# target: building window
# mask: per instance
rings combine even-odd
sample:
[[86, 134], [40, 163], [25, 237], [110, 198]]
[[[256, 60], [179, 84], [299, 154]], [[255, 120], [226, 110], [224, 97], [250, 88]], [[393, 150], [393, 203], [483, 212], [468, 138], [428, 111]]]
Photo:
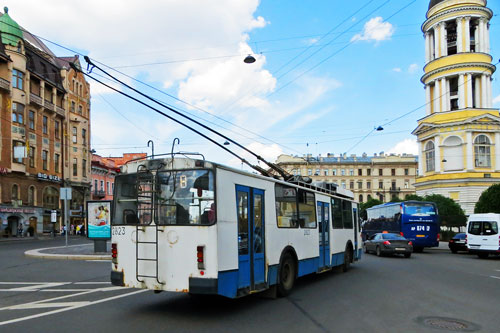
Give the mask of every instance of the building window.
[[320, 174], [320, 169], [316, 169], [315, 174], [315, 176], [319, 176]]
[[341, 187], [344, 189], [346, 189], [346, 183], [343, 179], [341, 182]]
[[94, 192], [97, 193], [98, 189], [98, 181], [96, 180], [94, 180]]
[[409, 187], [409, 180], [405, 180], [404, 187], [406, 189], [410, 188]]
[[393, 180], [391, 183], [391, 188], [392, 190], [396, 190], [396, 181]]
[[379, 169], [379, 176], [383, 176], [383, 169]]
[[363, 196], [361, 193], [359, 196], [359, 202], [363, 202]]
[[24, 73], [15, 69], [12, 70], [13, 80], [12, 85], [13, 87], [18, 89], [23, 90], [23, 81]]
[[379, 183], [379, 189], [383, 189], [383, 183], [381, 180]]
[[345, 176], [345, 169], [341, 169], [341, 176]]
[[35, 112], [31, 111], [29, 111], [29, 128], [32, 130], [36, 129], [35, 128]]
[[115, 193], [114, 192], [114, 183], [115, 182], [111, 183], [112, 190], [111, 194]]
[[383, 194], [379, 194], [379, 200], [383, 202], [384, 202], [384, 195]]
[[77, 129], [78, 128], [74, 127], [72, 129], [72, 143], [76, 144], [77, 142]]
[[30, 145], [28, 152], [29, 160], [29, 167], [34, 168], [35, 168], [35, 147], [31, 147]]
[[362, 169], [358, 169], [358, 176], [362, 176]]
[[352, 176], [354, 176], [354, 169], [350, 169], [349, 171], [349, 175]]
[[308, 171], [308, 176], [312, 176], [312, 169], [308, 169], [308, 170], [307, 173]]
[[362, 189], [362, 183], [363, 185], [362, 181], [358, 181], [357, 183], [358, 185], [358, 189]]
[[366, 185], [367, 187], [367, 189], [371, 189], [371, 181], [367, 181]]
[[42, 203], [45, 208], [52, 209], [57, 209], [59, 204], [59, 191], [57, 188], [49, 186], [44, 188], [43, 193], [42, 199]]
[[43, 150], [42, 153], [42, 164], [43, 170], [48, 170], [48, 152], [45, 150]]
[[106, 182], [106, 190], [108, 191], [106, 191], [108, 195], [112, 194], [110, 192], [111, 188], [110, 187], [110, 182], [108, 182], [110, 181]]
[[391, 175], [394, 176], [396, 175], [396, 169], [391, 169]]
[[324, 172], [324, 176], [328, 176], [328, 169], [325, 169]]
[[433, 142], [429, 141], [425, 146], [426, 169], [427, 172], [434, 171], [435, 169], [435, 147]]
[[43, 116], [42, 129], [43, 134], [47, 134], [48, 132], [48, 118], [47, 116]]
[[13, 160], [11, 160], [15, 163], [23, 164], [23, 159], [25, 156], [25, 151], [24, 153], [25, 146], [24, 148], [24, 143], [20, 141], [13, 141], [13, 156], [12, 154]]
[[409, 175], [409, 170], [410, 169], [406, 168], [404, 170], [404, 175], [407, 176]]
[[14, 102], [12, 104], [12, 121], [13, 123], [24, 124], [24, 105]]
[[475, 138], [474, 143], [475, 163], [475, 167], [483, 168], [490, 167], [491, 165], [490, 146], [490, 142], [489, 138], [485, 135], [479, 135]]
[[82, 176], [85, 177], [86, 177], [86, 165], [87, 161], [84, 159], [82, 159]]
[[100, 180], [100, 191], [104, 191], [104, 181], [102, 180]]
[[83, 108], [82, 105], [79, 105], [78, 108], [78, 112], [81, 116], [83, 112]]
[[28, 204], [29, 206], [33, 206], [37, 203], [35, 203], [35, 198], [36, 190], [34, 186], [30, 186], [28, 189]]
[[55, 137], [58, 139], [60, 138], [60, 123], [59, 121], [55, 121], [54, 124]]
[[17, 184], [13, 184], [11, 194], [11, 200], [18, 200], [19, 196], [19, 188]]
[[371, 169], [367, 169], [367, 176], [371, 176]]
[[76, 108], [75, 103], [73, 100], [71, 103], [70, 110], [71, 112], [75, 112], [75, 106]]
[[77, 176], [78, 175], [77, 168], [77, 158], [73, 158], [73, 176]]
[[350, 181], [350, 189], [354, 189], [354, 181]]
[[336, 169], [332, 169], [332, 175], [335, 176], [337, 175], [337, 170]]
[[55, 154], [54, 157], [54, 169], [56, 173], [60, 172], [59, 170], [60, 156], [59, 154]]
[[85, 147], [86, 143], [86, 129], [82, 129], [82, 143]]

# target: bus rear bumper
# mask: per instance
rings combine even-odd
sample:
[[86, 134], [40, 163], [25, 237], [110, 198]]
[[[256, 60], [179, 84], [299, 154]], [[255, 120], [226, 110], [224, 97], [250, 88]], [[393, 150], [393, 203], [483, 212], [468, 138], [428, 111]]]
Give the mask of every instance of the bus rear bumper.
[[218, 292], [218, 279], [210, 278], [202, 278], [190, 277], [189, 280], [189, 292], [195, 294], [217, 294]]
[[111, 271], [111, 275], [110, 277], [112, 285], [119, 286], [125, 286], [124, 281], [124, 276], [123, 272]]

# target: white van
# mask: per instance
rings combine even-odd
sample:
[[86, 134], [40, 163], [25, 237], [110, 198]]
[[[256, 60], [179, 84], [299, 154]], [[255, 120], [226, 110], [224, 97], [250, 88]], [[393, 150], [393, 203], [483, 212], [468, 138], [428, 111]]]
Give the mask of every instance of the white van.
[[500, 236], [499, 232], [500, 220], [500, 214], [490, 213], [485, 214], [470, 214], [467, 224], [467, 237], [466, 239], [468, 248], [470, 253], [476, 254], [481, 258], [487, 258], [491, 254], [495, 254], [500, 255]]

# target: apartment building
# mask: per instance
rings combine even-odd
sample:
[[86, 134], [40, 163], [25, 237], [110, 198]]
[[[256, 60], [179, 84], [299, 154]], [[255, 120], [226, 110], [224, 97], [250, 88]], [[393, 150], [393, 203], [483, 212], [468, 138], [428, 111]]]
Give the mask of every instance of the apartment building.
[[417, 170], [417, 156], [405, 154], [401, 155], [387, 154], [382, 153], [371, 156], [364, 154], [360, 156], [352, 155], [348, 156], [344, 154], [339, 156], [332, 154], [325, 156], [318, 156], [306, 155], [302, 156], [280, 155], [275, 163], [294, 175], [309, 176], [313, 181], [334, 183], [353, 192], [357, 201], [364, 202], [372, 198], [387, 202], [396, 197], [402, 199], [409, 194], [415, 194], [414, 184]]

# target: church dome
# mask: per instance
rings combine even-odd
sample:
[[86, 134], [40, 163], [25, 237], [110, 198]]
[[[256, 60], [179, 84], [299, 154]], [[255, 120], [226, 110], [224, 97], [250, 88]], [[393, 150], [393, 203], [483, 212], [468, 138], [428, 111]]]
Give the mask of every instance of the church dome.
[[4, 7], [4, 14], [0, 18], [0, 28], [2, 43], [7, 45], [18, 46], [19, 41], [23, 39], [23, 33], [19, 25], [9, 16], [7, 7]]
[[440, 3], [441, 3], [448, 0], [430, 0], [429, 6], [429, 10]]

